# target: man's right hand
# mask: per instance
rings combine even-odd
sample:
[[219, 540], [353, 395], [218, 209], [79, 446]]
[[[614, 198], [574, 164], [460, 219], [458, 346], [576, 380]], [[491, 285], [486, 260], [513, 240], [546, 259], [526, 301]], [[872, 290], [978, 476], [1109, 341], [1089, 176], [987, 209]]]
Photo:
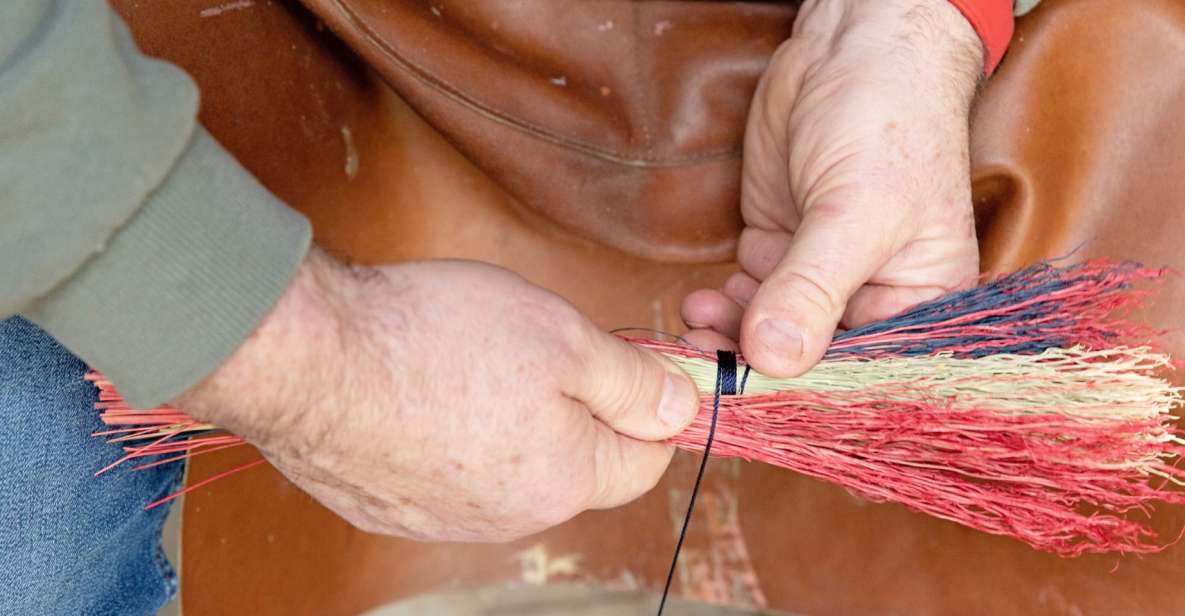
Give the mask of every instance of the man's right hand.
[[290, 479], [347, 520], [364, 530], [424, 540], [496, 541], [513, 539], [558, 524], [585, 510], [619, 506], [654, 487], [672, 457], [673, 447], [658, 442], [681, 431], [696, 413], [698, 394], [689, 379], [669, 361], [600, 331], [567, 302], [505, 270], [473, 262], [431, 261], [374, 268], [347, 268], [314, 250], [287, 292], [256, 332], [220, 369], [177, 401], [178, 407], [244, 436]]

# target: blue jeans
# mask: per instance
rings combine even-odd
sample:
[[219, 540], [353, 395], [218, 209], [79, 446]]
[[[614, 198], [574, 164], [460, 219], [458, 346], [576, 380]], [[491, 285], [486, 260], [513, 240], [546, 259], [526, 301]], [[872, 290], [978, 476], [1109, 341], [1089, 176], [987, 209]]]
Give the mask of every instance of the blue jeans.
[[35, 326], [19, 317], [0, 321], [0, 614], [153, 614], [177, 592], [177, 577], [160, 548], [161, 530], [168, 506], [143, 511], [142, 506], [179, 489], [184, 465], [172, 463], [133, 473], [121, 467], [97, 478], [92, 474], [121, 455], [120, 447], [89, 435], [103, 427], [93, 407], [97, 390], [82, 379], [87, 367]]

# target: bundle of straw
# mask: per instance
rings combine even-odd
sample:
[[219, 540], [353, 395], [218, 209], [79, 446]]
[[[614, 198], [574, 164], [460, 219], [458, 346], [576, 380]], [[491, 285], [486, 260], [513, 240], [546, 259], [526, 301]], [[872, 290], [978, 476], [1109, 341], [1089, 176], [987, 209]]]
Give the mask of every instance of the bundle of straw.
[[[1185, 477], [1172, 463], [1185, 448], [1171, 413], [1183, 392], [1159, 377], [1174, 362], [1147, 343], [1157, 332], [1119, 319], [1115, 313], [1138, 304], [1147, 293], [1131, 286], [1166, 273], [1127, 263], [1096, 261], [1063, 267], [1040, 264], [979, 287], [926, 303], [890, 319], [838, 334], [822, 362], [803, 377], [775, 380], [753, 372], [742, 395], [722, 397], [712, 454], [764, 462], [839, 484], [872, 500], [892, 502], [991, 534], [1012, 536], [1036, 548], [1066, 556], [1110, 552], [1151, 553], [1166, 547], [1144, 520], [1155, 501], [1185, 505], [1185, 494], [1170, 488]], [[238, 445], [243, 441], [168, 407], [147, 411], [128, 410], [111, 383], [94, 373], [88, 376], [99, 388], [103, 421], [115, 428], [97, 434], [125, 444], [125, 455], [100, 473], [130, 460], [166, 455], [140, 468]], [[702, 393], [701, 415], [672, 442], [682, 448], [702, 453], [709, 429], [716, 375], [715, 356], [689, 347], [648, 340], [630, 341], [664, 353], [691, 375]]]

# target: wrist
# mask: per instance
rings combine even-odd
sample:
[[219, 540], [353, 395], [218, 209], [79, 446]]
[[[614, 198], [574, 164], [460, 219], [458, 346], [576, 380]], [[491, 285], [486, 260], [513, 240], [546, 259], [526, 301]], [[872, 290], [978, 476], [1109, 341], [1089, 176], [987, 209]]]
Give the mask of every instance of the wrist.
[[794, 36], [813, 42], [805, 47], [807, 55], [814, 54], [813, 61], [835, 60], [855, 66], [864, 65], [876, 58], [880, 72], [908, 78], [919, 91], [938, 90], [941, 95], [957, 97], [969, 103], [983, 74], [984, 62], [984, 47], [975, 29], [949, 0], [809, 0], [803, 4], [794, 28]]
[[984, 74], [989, 76], [996, 70], [1010, 43], [1014, 32], [1014, 13], [1016, 2], [1008, 0], [947, 0], [950, 4], [958, 10], [977, 34], [982, 43], [985, 58], [984, 65]]
[[853, 6], [852, 11], [855, 18], [869, 24], [884, 23], [884, 29], [894, 36], [901, 47], [917, 54], [922, 61], [956, 71], [961, 76], [968, 76], [976, 80], [982, 75], [984, 64], [984, 49], [981, 39], [973, 26], [950, 0], [890, 0], [886, 1], [846, 0]]
[[907, 24], [904, 28], [913, 33], [907, 46], [919, 58], [919, 62], [934, 67], [928, 73], [936, 78], [935, 86], [966, 101], [968, 106], [978, 85], [985, 75], [985, 48], [979, 35], [972, 25], [949, 0], [897, 0], [908, 6], [904, 18]]
[[336, 298], [347, 294], [356, 282], [351, 271], [314, 247], [308, 254], [291, 283], [269, 314], [228, 360], [206, 379], [178, 398], [174, 404], [196, 418], [214, 423], [254, 442], [267, 441], [274, 435], [295, 433], [298, 425], [317, 420], [311, 416], [317, 395], [339, 380], [345, 345], [342, 305]]

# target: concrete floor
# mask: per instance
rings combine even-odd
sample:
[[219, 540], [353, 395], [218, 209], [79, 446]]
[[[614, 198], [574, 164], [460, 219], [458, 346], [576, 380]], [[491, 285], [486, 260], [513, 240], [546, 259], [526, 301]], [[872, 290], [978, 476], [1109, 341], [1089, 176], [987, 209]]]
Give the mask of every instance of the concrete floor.
[[[574, 584], [552, 584], [540, 586], [512, 584], [467, 591], [459, 591], [426, 595], [368, 612], [365, 616], [417, 616], [425, 614], [448, 616], [650, 616], [656, 613], [660, 596], [646, 592], [621, 592]], [[774, 612], [762, 612], [713, 606], [676, 599], [667, 602], [665, 613], [674, 616], [773, 616]]]

